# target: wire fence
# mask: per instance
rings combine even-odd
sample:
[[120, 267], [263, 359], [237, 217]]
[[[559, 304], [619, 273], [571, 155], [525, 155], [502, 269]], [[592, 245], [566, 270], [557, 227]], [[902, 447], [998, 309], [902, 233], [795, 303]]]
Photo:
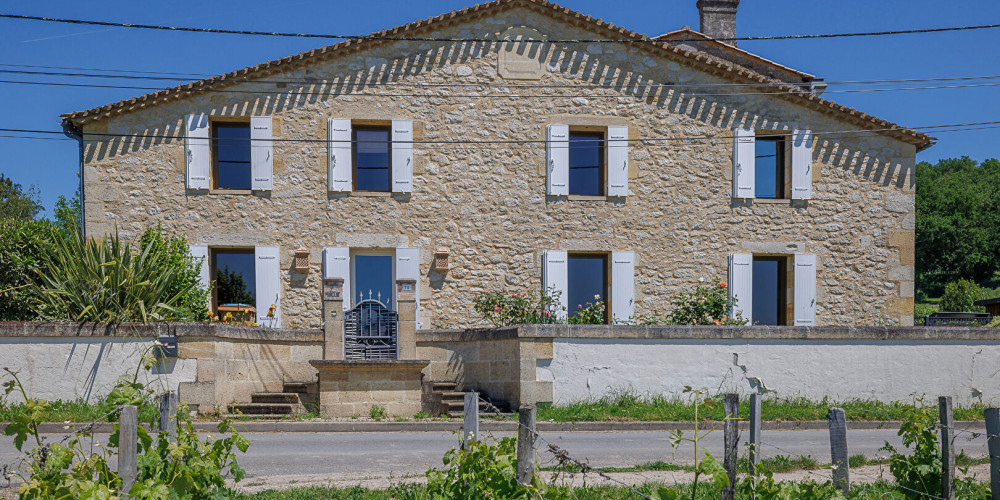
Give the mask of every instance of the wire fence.
[[[646, 474], [638, 467], [626, 468], [627, 472], [617, 472], [605, 467], [594, 466], [591, 459], [576, 452], [539, 432], [534, 424], [534, 407], [529, 407], [532, 414], [530, 426], [515, 420], [515, 429], [531, 437], [532, 475], [539, 464], [549, 473], [549, 486], [565, 486], [565, 491], [575, 499], [575, 481], [579, 475], [584, 485], [588, 476], [597, 476], [606, 484], [620, 488], [637, 498], [652, 499], [644, 490], [660, 485], [669, 486], [662, 475], [656, 478]], [[850, 460], [844, 455], [843, 467], [858, 480], [848, 483], [850, 487], [869, 492], [877, 498], [920, 498], [950, 500], [955, 498], [916, 489], [886, 476], [884, 458], [880, 456], [876, 463], [878, 471], [849, 466]], [[123, 406], [117, 406], [104, 414], [53, 438], [43, 438], [41, 443], [0, 465], [0, 471], [9, 488], [15, 478], [23, 479], [25, 465], [44, 460], [54, 444], [63, 444], [74, 438], [90, 437], [93, 445], [95, 426], [122, 410]], [[959, 435], [967, 442], [983, 441], [983, 455], [990, 456], [989, 443], [1000, 438], [1000, 433], [992, 427], [987, 416], [987, 431], [971, 430], [966, 426], [948, 425], [935, 420], [931, 428], [937, 431], [950, 430], [951, 446]], [[833, 474], [835, 483], [839, 464], [834, 457], [834, 465], [828, 469], [809, 466], [790, 460], [784, 462], [787, 468], [818, 484], [829, 483]], [[708, 426], [708, 432], [718, 429], [719, 425], [731, 424], [736, 430], [731, 436], [727, 431], [724, 446], [735, 451], [744, 436], [739, 431], [738, 423], [760, 426], [759, 400], [757, 410], [748, 420], [734, 413], [714, 427]], [[506, 413], [487, 397], [474, 392], [475, 396], [466, 400], [465, 412], [473, 412], [477, 431], [480, 404], [486, 413], [507, 420], [512, 413]], [[770, 449], [779, 456], [791, 458], [801, 455], [772, 440], [766, 432], [758, 432], [751, 438], [753, 450]], [[905, 418], [870, 409], [852, 410], [852, 416], [868, 418], [873, 415], [883, 419], [879, 422], [928, 425], [929, 420]], [[754, 469], [752, 459], [744, 458], [740, 463], [736, 480], [745, 481], [757, 475], [758, 470]], [[690, 466], [674, 464], [677, 468], [667, 470], [674, 486], [685, 482], [689, 477], [678, 479], [674, 474], [675, 469], [690, 470]], [[510, 481], [524, 482], [519, 467], [517, 476], [501, 468]], [[441, 420], [441, 431], [453, 432], [454, 422]], [[828, 411], [840, 409], [832, 405], [816, 404], [816, 408]], [[466, 431], [463, 443], [468, 439], [479, 439]], [[953, 471], [947, 477], [955, 478], [953, 461]], [[835, 438], [831, 431], [831, 447]], [[990, 471], [997, 475], [1000, 471]]]
[[[874, 463], [868, 461], [867, 456], [864, 464], [880, 467], [874, 474], [870, 469], [856, 467], [850, 468], [850, 458], [845, 458], [843, 466], [846, 472], [854, 475], [855, 481], [847, 483], [847, 488], [854, 488], [877, 498], [921, 498], [945, 500], [952, 500], [954, 496], [947, 497], [899, 483], [893, 475], [888, 474], [885, 457], [877, 457]], [[622, 487], [639, 498], [651, 498], [640, 489], [635, 481], [627, 482], [592, 465], [589, 458], [576, 456], [569, 450], [548, 440], [534, 428], [528, 428], [518, 421], [517, 428], [528, 430], [532, 436], [545, 446], [545, 452], [551, 454], [547, 461], [538, 457], [538, 463], [544, 466], [556, 466], [552, 479], [553, 485], [560, 474], [597, 475], [608, 483]], [[960, 435], [968, 442], [983, 439], [982, 454], [988, 456], [987, 444], [991, 440], [1000, 438], [997, 433], [989, 431], [970, 430], [967, 423], [963, 424], [966, 428], [950, 425], [935, 420], [931, 428], [935, 431], [950, 430], [951, 446]], [[804, 467], [791, 460], [786, 460], [791, 469], [818, 484], [830, 483], [832, 478], [836, 484], [835, 473], [840, 465], [836, 462], [827, 469]], [[878, 421], [887, 424], [918, 424], [926, 426], [929, 421], [906, 418], [869, 409], [852, 410], [853, 420], [869, 420], [873, 416], [883, 419]], [[793, 458], [800, 455], [764, 438], [758, 433], [755, 448], [765, 447], [775, 451], [779, 457]], [[492, 401], [477, 394], [477, 398], [489, 414], [506, 418], [511, 414], [504, 414]], [[739, 479], [746, 479], [757, 474], [752, 464], [745, 458], [739, 469]], [[633, 479], [638, 478], [646, 485], [655, 485], [663, 482], [662, 478], [651, 478], [639, 472], [629, 472]], [[737, 430], [733, 442], [726, 441], [725, 447], [735, 447], [742, 437]], [[816, 408], [829, 412], [835, 405], [815, 404]], [[745, 421], [737, 415], [728, 420]], [[953, 469], [948, 477], [955, 478]], [[759, 410], [756, 416], [759, 429]], [[674, 484], [678, 484], [676, 477], [672, 477]]]

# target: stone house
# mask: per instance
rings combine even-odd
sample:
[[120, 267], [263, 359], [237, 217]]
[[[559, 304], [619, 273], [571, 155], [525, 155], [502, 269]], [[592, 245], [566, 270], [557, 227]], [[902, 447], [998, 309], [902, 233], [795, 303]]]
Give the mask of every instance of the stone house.
[[623, 321], [664, 309], [672, 295], [703, 280], [728, 282], [744, 317], [765, 325], [912, 325], [915, 154], [933, 144], [932, 138], [827, 100], [823, 80], [743, 51], [733, 41], [738, 0], [700, 0], [702, 32], [687, 28], [651, 38], [542, 0], [496, 0], [458, 11], [63, 117], [66, 132], [80, 139], [85, 233], [95, 237], [115, 230], [132, 236], [156, 221], [187, 236], [194, 254], [204, 257], [203, 281], [218, 281], [211, 308], [234, 302], [255, 305], [258, 322], [293, 328], [320, 328], [323, 279], [343, 279], [346, 309], [371, 296], [394, 308], [398, 282], [415, 282], [417, 324], [420, 329], [467, 327], [480, 322], [470, 304], [479, 291], [556, 289], [569, 313], [596, 294], [609, 303], [609, 320]]

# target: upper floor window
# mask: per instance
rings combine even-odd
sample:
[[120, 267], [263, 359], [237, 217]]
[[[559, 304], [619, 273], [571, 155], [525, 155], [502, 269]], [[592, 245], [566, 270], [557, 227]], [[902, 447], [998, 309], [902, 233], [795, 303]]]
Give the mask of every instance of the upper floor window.
[[391, 130], [389, 126], [354, 127], [352, 137], [354, 156], [354, 191], [367, 191], [388, 192], [392, 191], [392, 177], [391, 173], [392, 161], [392, 151]]
[[251, 130], [250, 123], [214, 122], [212, 126], [211, 134], [213, 155], [213, 188], [223, 190], [250, 190], [252, 186], [251, 147]]
[[755, 146], [755, 198], [761, 198], [780, 199], [785, 197], [785, 147], [786, 141], [784, 136], [772, 136], [765, 135], [756, 137]]
[[553, 196], [593, 196], [624, 197], [628, 195], [629, 165], [629, 130], [627, 126], [608, 126], [551, 124], [546, 127], [546, 194]]
[[784, 131], [780, 130], [760, 131], [749, 129], [735, 128], [733, 132], [733, 198], [748, 200], [757, 199], [780, 199], [807, 200], [812, 198], [812, 184], [814, 176], [818, 178], [818, 171], [813, 170], [813, 139], [811, 130], [798, 130]]
[[604, 134], [600, 132], [576, 132], [571, 130], [569, 136], [569, 195], [600, 196], [604, 195], [605, 175]]

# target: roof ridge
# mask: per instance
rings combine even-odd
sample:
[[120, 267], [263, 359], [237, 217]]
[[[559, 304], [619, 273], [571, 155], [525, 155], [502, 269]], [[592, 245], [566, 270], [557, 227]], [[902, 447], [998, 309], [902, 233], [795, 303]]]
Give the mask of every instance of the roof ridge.
[[679, 56], [679, 61], [700, 66], [700, 70], [726, 77], [736, 77], [767, 85], [765, 90], [773, 90], [776, 97], [797, 100], [821, 111], [843, 115], [861, 128], [872, 125], [899, 130], [879, 131], [917, 146], [919, 151], [931, 146], [936, 139], [927, 135], [822, 98], [789, 83], [772, 78], [735, 63], [704, 52], [690, 50], [664, 42], [658, 43], [648, 36], [567, 8], [546, 0], [491, 0], [457, 10], [374, 32], [357, 39], [350, 39], [214, 76], [82, 111], [62, 115], [64, 120], [78, 125], [131, 111], [138, 104], [155, 104], [164, 99], [178, 99], [189, 96], [192, 92], [241, 83], [237, 78], [266, 76], [287, 65], [297, 65], [334, 56], [343, 51], [394, 41], [379, 38], [394, 34], [419, 32], [437, 27], [442, 23], [458, 20], [470, 20], [486, 14], [521, 6], [546, 14], [563, 17], [566, 22], [597, 31], [601, 31], [637, 41], [649, 41], [637, 47], [658, 51], [668, 56]]

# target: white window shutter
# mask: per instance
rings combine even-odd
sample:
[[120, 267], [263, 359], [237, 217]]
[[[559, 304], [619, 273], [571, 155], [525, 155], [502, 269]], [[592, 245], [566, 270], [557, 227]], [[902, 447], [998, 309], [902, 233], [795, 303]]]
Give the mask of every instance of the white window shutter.
[[543, 255], [543, 291], [547, 293], [554, 293], [558, 294], [558, 299], [556, 302], [556, 316], [561, 319], [566, 319], [566, 306], [568, 299], [568, 255], [566, 251], [545, 251]]
[[328, 192], [350, 192], [352, 188], [353, 163], [352, 158], [352, 128], [350, 119], [343, 119], [329, 118], [328, 123]]
[[739, 314], [752, 325], [753, 321], [752, 315], [753, 265], [753, 255], [749, 253], [734, 253], [729, 256], [729, 281], [728, 285], [730, 298], [736, 299], [736, 304], [733, 308], [731, 316], [735, 317]]
[[413, 122], [409, 120], [393, 120], [391, 137], [392, 145], [392, 192], [409, 193], [413, 191]]
[[743, 129], [738, 128], [733, 131], [734, 142], [733, 165], [733, 198], [751, 199], [755, 197], [755, 134], [753, 130]]
[[626, 322], [631, 320], [634, 315], [635, 303], [634, 281], [635, 261], [634, 251], [616, 251], [611, 254], [612, 261], [611, 274], [612, 287], [610, 301], [612, 322]]
[[[209, 250], [207, 246], [203, 245], [189, 245], [189, 252], [191, 256], [200, 264], [199, 279], [199, 284], [207, 289], [211, 284], [208, 257]], [[208, 296], [208, 305], [211, 305], [211, 295]]]
[[795, 130], [792, 135], [792, 199], [811, 199], [812, 195], [812, 149], [813, 139], [811, 130]]
[[252, 116], [251, 121], [251, 189], [257, 191], [268, 191], [273, 189], [273, 119], [269, 116]]
[[186, 184], [187, 189], [210, 189], [211, 154], [210, 147], [210, 129], [208, 116], [204, 114], [193, 114], [185, 116], [185, 150]]
[[816, 254], [795, 254], [794, 259], [794, 326], [815, 326], [816, 320]]
[[395, 268], [396, 280], [406, 279], [407, 280], [415, 280], [416, 318], [417, 328], [421, 329], [420, 314], [420, 275], [419, 264], [420, 260], [419, 248], [396, 248], [396, 263]]
[[568, 195], [569, 173], [569, 127], [565, 125], [548, 125], [546, 132], [546, 158], [547, 180], [547, 195], [562, 196]]
[[343, 279], [343, 302], [344, 310], [349, 310], [352, 306], [353, 299], [351, 290], [350, 277], [350, 251], [349, 247], [325, 247], [323, 253], [323, 278], [339, 278]]
[[[269, 324], [275, 327], [281, 327], [280, 314], [281, 316], [280, 293], [281, 283], [279, 246], [257, 246], [255, 250], [255, 269], [257, 322], [260, 326]], [[274, 319], [271, 320], [266, 316], [271, 305], [276, 305]]]
[[622, 126], [609, 126], [607, 130], [607, 160], [608, 196], [617, 197], [624, 197], [628, 195], [628, 160], [629, 156], [628, 127]]

